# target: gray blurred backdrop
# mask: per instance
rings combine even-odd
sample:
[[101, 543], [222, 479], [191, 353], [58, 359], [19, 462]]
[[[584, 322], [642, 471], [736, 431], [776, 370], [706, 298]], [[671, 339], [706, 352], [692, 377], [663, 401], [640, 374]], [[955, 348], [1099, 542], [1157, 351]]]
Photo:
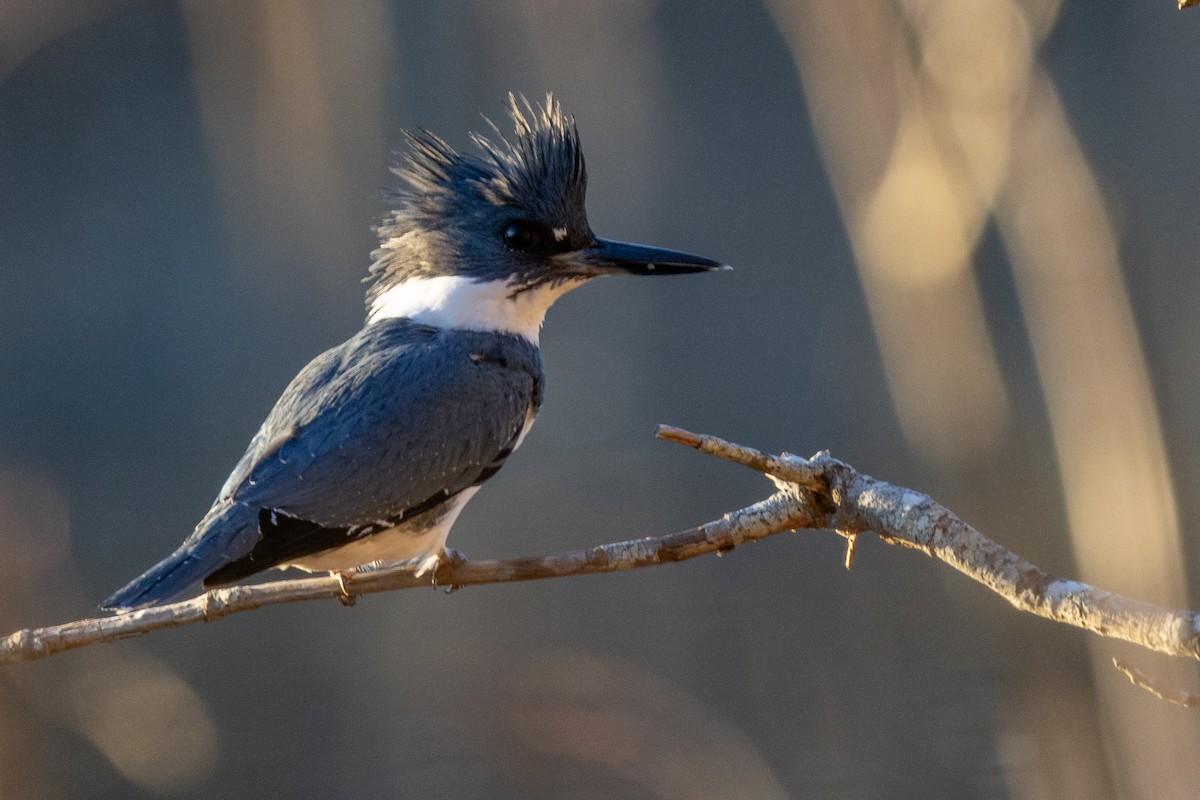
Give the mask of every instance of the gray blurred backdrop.
[[[475, 558], [541, 554], [685, 528], [767, 496], [760, 476], [652, 439], [654, 423], [668, 422], [775, 451], [829, 449], [866, 472], [931, 493], [988, 534], [1050, 570], [1168, 605], [1198, 606], [1200, 374], [1196, 202], [1200, 12], [1176, 13], [1172, 2], [1059, 4], [1053, 0], [814, 0], [810, 2], [401, 2], [9, 0], [0, 5], [0, 619], [4, 631], [91, 615], [99, 600], [172, 549], [202, 514], [281, 388], [310, 357], [350, 335], [362, 321], [362, 279], [401, 129], [427, 126], [462, 148], [511, 91], [555, 95], [578, 119], [591, 172], [591, 223], [603, 235], [685, 249], [731, 262], [735, 272], [687, 279], [600, 281], [561, 300], [546, 322], [547, 403], [526, 445], [464, 513], [451, 542]], [[918, 554], [864, 540], [849, 574], [836, 537], [805, 532], [672, 567], [584, 579], [368, 597], [351, 610], [329, 603], [273, 609], [0, 670], [0, 796], [17, 798], [194, 797], [721, 798], [1193, 798], [1200, 781], [1198, 718], [1130, 687], [1108, 662], [1114, 653], [1177, 685], [1200, 691], [1198, 671], [1014, 612], [982, 588]]]

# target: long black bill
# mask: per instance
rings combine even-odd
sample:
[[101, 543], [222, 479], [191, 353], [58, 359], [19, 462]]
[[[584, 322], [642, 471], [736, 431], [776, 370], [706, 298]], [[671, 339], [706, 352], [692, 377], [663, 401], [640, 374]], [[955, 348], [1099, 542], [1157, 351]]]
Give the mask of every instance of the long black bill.
[[683, 252], [637, 244], [620, 242], [597, 237], [593, 245], [577, 252], [576, 257], [579, 263], [599, 274], [670, 275], [729, 269], [717, 261]]

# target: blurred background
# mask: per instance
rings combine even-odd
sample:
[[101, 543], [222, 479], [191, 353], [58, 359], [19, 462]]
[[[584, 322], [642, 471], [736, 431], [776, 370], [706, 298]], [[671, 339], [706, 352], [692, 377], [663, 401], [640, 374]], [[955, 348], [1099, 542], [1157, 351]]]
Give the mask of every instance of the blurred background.
[[[865, 472], [928, 492], [994, 538], [1051, 571], [1165, 605], [1200, 607], [1194, 564], [1200, 551], [1200, 281], [1196, 203], [1200, 12], [1176, 13], [1174, 3], [918, 0], [502, 2], [5, 0], [0, 6], [0, 625], [6, 631], [93, 615], [97, 602], [175, 547], [201, 516], [277, 395], [301, 365], [360, 326], [365, 269], [401, 129], [426, 126], [464, 149], [484, 113], [501, 121], [507, 91], [555, 95], [578, 120], [591, 172], [589, 216], [599, 234], [699, 252], [735, 265], [735, 272], [687, 279], [598, 281], [555, 305], [543, 335], [548, 401], [524, 448], [463, 514], [451, 542], [474, 558], [542, 554], [686, 528], [766, 497], [770, 484], [749, 472], [652, 439], [662, 421], [774, 451], [830, 450]], [[1012, 611], [1003, 601], [929, 558], [863, 539], [853, 572], [843, 571], [841, 539], [809, 532], [670, 567], [587, 579], [371, 596], [350, 610], [329, 602], [273, 609], [0, 670], [0, 796], [7, 798], [195, 797], [726, 798], [1192, 798], [1200, 781], [1200, 718], [1133, 688], [1108, 663], [1115, 654], [1182, 688], [1200, 691], [1197, 669]]]

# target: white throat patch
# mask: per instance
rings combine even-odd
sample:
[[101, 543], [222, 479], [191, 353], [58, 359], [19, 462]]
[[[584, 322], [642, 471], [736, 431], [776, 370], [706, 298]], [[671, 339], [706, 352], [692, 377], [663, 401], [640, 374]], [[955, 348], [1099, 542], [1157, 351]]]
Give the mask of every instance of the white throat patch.
[[520, 335], [537, 345], [541, 326], [548, 308], [562, 295], [581, 284], [584, 280], [569, 280], [552, 284], [548, 283], [519, 293], [513, 298], [509, 280], [477, 281], [461, 276], [439, 276], [428, 278], [412, 278], [388, 289], [375, 300], [370, 309], [368, 324], [391, 318], [410, 318], [416, 322], [437, 327], [509, 333]]

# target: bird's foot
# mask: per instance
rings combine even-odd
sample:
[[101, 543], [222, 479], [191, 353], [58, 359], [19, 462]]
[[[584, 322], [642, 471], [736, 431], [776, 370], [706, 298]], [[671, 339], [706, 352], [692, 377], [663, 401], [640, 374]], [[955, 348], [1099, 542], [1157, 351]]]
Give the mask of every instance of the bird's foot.
[[452, 548], [443, 548], [440, 553], [426, 557], [417, 573], [418, 577], [427, 571], [431, 572], [431, 582], [434, 587], [443, 586], [448, 594], [457, 590], [458, 586], [451, 582], [444, 582], [439, 578], [439, 574], [465, 563], [467, 559], [463, 553]]
[[353, 577], [357, 571], [356, 567], [347, 569], [332, 572], [337, 578], [340, 591], [338, 598], [342, 605], [348, 607], [356, 605], [357, 596], [348, 591], [345, 582], [346, 577]]

